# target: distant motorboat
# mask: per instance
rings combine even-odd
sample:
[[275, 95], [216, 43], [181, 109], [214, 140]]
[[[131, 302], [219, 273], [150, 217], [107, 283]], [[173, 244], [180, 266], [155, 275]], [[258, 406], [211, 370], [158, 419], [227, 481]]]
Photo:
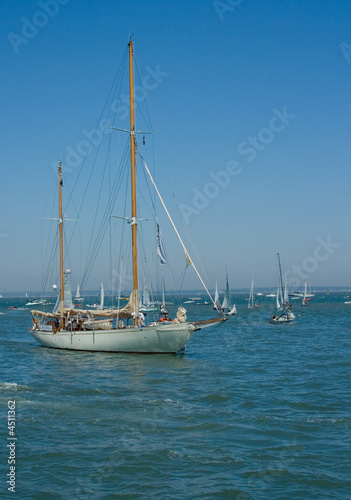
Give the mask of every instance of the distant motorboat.
[[34, 299], [32, 300], [28, 300], [25, 306], [42, 305], [46, 304], [46, 300], [44, 299]]

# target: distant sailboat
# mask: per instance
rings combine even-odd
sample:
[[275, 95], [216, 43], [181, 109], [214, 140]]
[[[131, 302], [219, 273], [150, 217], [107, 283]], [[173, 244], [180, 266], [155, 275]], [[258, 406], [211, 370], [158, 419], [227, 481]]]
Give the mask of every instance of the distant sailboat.
[[140, 296], [142, 296], [142, 300], [140, 298], [139, 305], [139, 311], [150, 312], [157, 311], [158, 309], [159, 308], [153, 306], [150, 301], [150, 297], [149, 290], [146, 279], [144, 279], [144, 286], [142, 295], [140, 293]]
[[[283, 311], [279, 314], [274, 314], [269, 320], [270, 323], [275, 324], [279, 324], [292, 322], [295, 318], [295, 315], [291, 311], [291, 305], [289, 304], [288, 297], [287, 283], [285, 283], [285, 287], [283, 287], [282, 273], [281, 268], [280, 257], [279, 253], [278, 253], [279, 277], [279, 284], [280, 290], [284, 290], [284, 295], [282, 307]], [[279, 294], [277, 290], [277, 307], [279, 303], [278, 298]], [[278, 307], [277, 308], [279, 311]]]
[[74, 304], [76, 305], [80, 305], [84, 302], [84, 298], [80, 296], [80, 286], [78, 283], [76, 294], [74, 300]]
[[224, 299], [222, 304], [222, 308], [226, 315], [231, 316], [237, 314], [236, 305], [232, 305], [230, 292], [229, 283], [228, 273], [226, 267], [226, 289]]
[[221, 308], [221, 306], [219, 297], [218, 284], [216, 279], [215, 291], [214, 300], [214, 309], [220, 310]]
[[255, 304], [254, 299], [254, 278], [253, 276], [252, 280], [250, 292], [248, 304], [248, 309], [255, 309], [260, 308], [260, 305], [258, 301]]
[[303, 297], [301, 303], [302, 306], [304, 307], [308, 306], [308, 303], [310, 299], [311, 301], [310, 297], [308, 300], [307, 295], [307, 281], [305, 277], [304, 280], [304, 288]]
[[162, 296], [160, 306], [160, 313], [162, 314], [169, 313], [169, 309], [167, 309], [166, 305], [169, 304], [173, 304], [169, 302], [167, 303], [166, 304], [165, 295], [165, 285], [164, 280], [162, 277], [161, 288], [162, 288], [161, 293]]
[[98, 307], [99, 310], [103, 310], [104, 308], [104, 297], [105, 297], [103, 281], [101, 279], [100, 290], [100, 303]]

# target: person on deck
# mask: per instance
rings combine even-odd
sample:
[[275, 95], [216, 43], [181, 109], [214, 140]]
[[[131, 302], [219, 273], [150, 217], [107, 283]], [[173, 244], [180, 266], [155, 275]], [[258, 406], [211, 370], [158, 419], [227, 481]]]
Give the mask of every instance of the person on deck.
[[139, 312], [139, 326], [145, 326], [145, 317], [144, 312], [143, 310]]
[[173, 321], [168, 317], [168, 313], [164, 313], [163, 317], [159, 319], [159, 322], [164, 322]]

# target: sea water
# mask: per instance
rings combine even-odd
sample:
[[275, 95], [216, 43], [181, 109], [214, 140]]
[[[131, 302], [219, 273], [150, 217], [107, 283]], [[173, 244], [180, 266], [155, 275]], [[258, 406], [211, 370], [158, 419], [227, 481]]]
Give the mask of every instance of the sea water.
[[[0, 381], [1, 497], [28, 499], [138, 498], [143, 499], [333, 499], [351, 499], [351, 405], [350, 396], [351, 304], [347, 306], [342, 293], [318, 294], [306, 309], [294, 300], [295, 323], [271, 326], [267, 321], [273, 312], [273, 299], [263, 298], [261, 310], [249, 311], [245, 295], [233, 296], [239, 314], [218, 327], [208, 328], [195, 333], [182, 355], [136, 355], [72, 352], [41, 347], [27, 332], [32, 320], [24, 299], [0, 299]], [[187, 304], [189, 318], [203, 319], [216, 315], [211, 306]], [[9, 420], [9, 402], [15, 402], [15, 425]], [[10, 490], [10, 472], [15, 483], [15, 494]], [[10, 459], [15, 459], [15, 469], [11, 471]], [[9, 443], [13, 445], [15, 456], [10, 455]]]

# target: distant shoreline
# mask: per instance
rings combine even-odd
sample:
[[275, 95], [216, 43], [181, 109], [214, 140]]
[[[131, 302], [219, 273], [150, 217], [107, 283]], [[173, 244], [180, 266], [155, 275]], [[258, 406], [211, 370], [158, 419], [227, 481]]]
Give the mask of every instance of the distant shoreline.
[[[13, 298], [33, 299], [41, 296], [41, 292], [1, 292], [0, 299]], [[346, 287], [328, 286], [322, 286], [320, 287], [313, 287], [313, 292], [325, 293], [330, 292], [351, 293], [351, 286]], [[190, 295], [195, 295], [203, 297], [207, 296], [206, 292], [195, 290], [182, 290], [180, 294], [182, 297]], [[276, 291], [276, 288], [255, 288], [255, 294], [260, 293], [264, 295]], [[250, 292], [250, 288], [231, 288], [231, 293], [236, 294], [245, 294]], [[88, 290], [81, 295], [84, 297], [90, 297], [98, 295], [99, 291], [97, 290]], [[169, 290], [166, 296], [178, 295], [180, 291], [173, 290]], [[47, 297], [56, 297], [54, 293], [49, 293], [44, 295]], [[111, 297], [107, 290], [105, 293], [105, 298]], [[154, 291], [154, 295], [160, 295], [162, 291]], [[211, 288], [210, 292], [214, 292]], [[126, 291], [126, 297], [128, 294]]]

